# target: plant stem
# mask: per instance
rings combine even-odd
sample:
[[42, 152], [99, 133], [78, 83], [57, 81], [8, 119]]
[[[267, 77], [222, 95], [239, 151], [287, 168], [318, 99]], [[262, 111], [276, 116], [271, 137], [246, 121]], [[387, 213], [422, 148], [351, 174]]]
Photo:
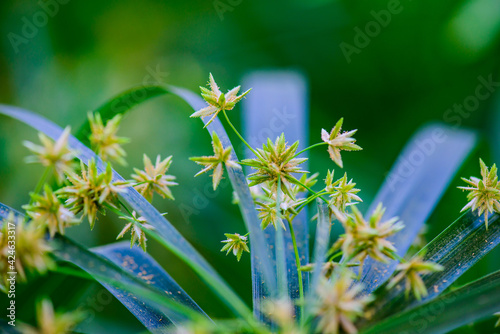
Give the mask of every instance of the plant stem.
[[[321, 192], [314, 194], [308, 198], [307, 199], [307, 200], [298, 207], [296, 211], [298, 216], [298, 214], [302, 209], [315, 199], [323, 195], [327, 194], [329, 193], [325, 191], [321, 191]], [[295, 214], [294, 217], [296, 216]]]
[[295, 182], [301, 186], [306, 189], [311, 193], [322, 199], [325, 203], [329, 204], [328, 200], [327, 200], [321, 196], [321, 193], [318, 193], [313, 190], [309, 187], [298, 180], [295, 180]]
[[326, 145], [329, 143], [324, 142], [320, 142], [322, 143], [317, 143], [310, 146], [300, 151], [293, 156], [293, 158], [294, 158], [307, 151], [315, 147], [322, 146], [322, 145]]
[[256, 157], [260, 158], [260, 156], [246, 141], [242, 136], [236, 129], [229, 119], [225, 110], [223, 110], [223, 113], [227, 122], [235, 133], [244, 144], [253, 152]]
[[[43, 187], [48, 177], [52, 172], [52, 167], [50, 166], [45, 168], [44, 172], [38, 182], [35, 188], [34, 193], [35, 194], [39, 194]], [[30, 204], [33, 204], [33, 199], [31, 199]]]
[[295, 256], [297, 270], [298, 276], [299, 292], [300, 314], [300, 324], [303, 325], [305, 319], [305, 315], [304, 308], [305, 306], [304, 293], [302, 275], [302, 273], [300, 269], [301, 268], [300, 257], [298, 250], [295, 233], [294, 232], [293, 225], [291, 219], [287, 219], [290, 230], [293, 245]]

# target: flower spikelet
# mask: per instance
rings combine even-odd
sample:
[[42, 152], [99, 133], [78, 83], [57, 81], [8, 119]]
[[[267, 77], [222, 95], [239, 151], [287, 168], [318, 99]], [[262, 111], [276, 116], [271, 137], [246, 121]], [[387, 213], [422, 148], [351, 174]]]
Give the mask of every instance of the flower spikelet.
[[277, 192], [278, 180], [281, 180], [281, 191], [291, 198], [295, 198], [291, 184], [299, 184], [292, 173], [306, 173], [306, 171], [301, 170], [299, 165], [307, 161], [307, 158], [296, 158], [295, 156], [299, 143], [298, 141], [288, 147], [283, 132], [274, 143], [269, 139], [262, 149], [257, 149], [257, 158], [243, 160], [242, 163], [251, 167], [257, 171], [248, 177], [251, 182], [249, 186], [252, 186], [266, 182], [270, 183], [271, 189], [275, 194]]
[[23, 206], [28, 216], [34, 220], [33, 223], [40, 225], [47, 226], [51, 237], [53, 237], [57, 231], [58, 232], [63, 235], [66, 227], [73, 225], [79, 224], [80, 220], [76, 219], [73, 213], [63, 205], [48, 185], [44, 185], [44, 195], [32, 193], [30, 195], [32, 199], [32, 204]]
[[498, 181], [497, 168], [495, 164], [489, 169], [480, 158], [481, 178], [472, 177], [469, 179], [461, 178], [470, 186], [460, 187], [457, 188], [464, 190], [469, 191], [467, 198], [469, 202], [463, 207], [461, 211], [464, 211], [470, 208], [473, 211], [477, 210], [479, 215], [485, 214], [484, 215], [486, 229], [488, 229], [488, 217], [491, 212], [500, 212], [500, 182]]
[[25, 161], [28, 163], [39, 163], [46, 167], [53, 167], [58, 182], [61, 183], [65, 180], [65, 173], [72, 172], [74, 167], [73, 159], [75, 158], [75, 154], [68, 146], [68, 140], [70, 133], [70, 127], [66, 127], [62, 134], [55, 142], [44, 134], [40, 132], [38, 135], [42, 145], [37, 145], [29, 141], [23, 143], [34, 155], [26, 157]]
[[328, 144], [328, 150], [330, 157], [339, 167], [343, 168], [343, 164], [340, 152], [341, 150], [350, 151], [355, 151], [362, 150], [362, 148], [354, 143], [357, 141], [352, 137], [358, 130], [353, 130], [346, 132], [341, 133], [341, 129], [343, 122], [343, 118], [341, 118], [336, 124], [329, 134], [324, 128], [321, 132], [321, 137], [324, 142]]
[[154, 192], [158, 193], [161, 197], [174, 200], [174, 197], [169, 187], [177, 185], [179, 184], [175, 182], [176, 176], [166, 174], [172, 162], [172, 155], [162, 160], [159, 154], [157, 157], [155, 165], [153, 165], [150, 158], [145, 153], [143, 158], [145, 169], [141, 170], [134, 168], [135, 175], [134, 173], [131, 178], [141, 184], [136, 185], [135, 189], [143, 195], [147, 200], [151, 202], [153, 197]]
[[334, 172], [333, 170], [331, 173], [329, 169], [325, 181], [326, 185], [325, 189], [330, 195], [330, 199], [329, 206], [335, 206], [339, 210], [344, 213], [345, 213], [347, 206], [354, 205], [362, 201], [362, 199], [356, 194], [360, 192], [360, 189], [355, 188], [356, 185], [351, 178], [348, 182], [347, 174], [345, 172], [343, 177], [333, 182]]
[[213, 77], [210, 72], [208, 86], [209, 84], [210, 90], [204, 87], [200, 87], [201, 91], [201, 95], [204, 99], [208, 105], [208, 106], [197, 111], [189, 117], [202, 117], [212, 116], [208, 122], [206, 123], [204, 127], [208, 126], [215, 118], [221, 110], [231, 110], [235, 107], [236, 103], [245, 97], [245, 95], [249, 93], [250, 89], [240, 95], [237, 95], [240, 89], [240, 85], [230, 90], [225, 94], [221, 92]]
[[84, 319], [85, 315], [83, 312], [76, 311], [70, 312], [55, 312], [52, 303], [49, 299], [43, 299], [37, 303], [36, 314], [37, 324], [37, 328], [24, 324], [22, 324], [21, 332], [25, 334], [67, 334], [72, 333], [72, 329], [80, 322]]
[[328, 281], [326, 279], [322, 280], [318, 290], [318, 294], [319, 302], [315, 312], [319, 316], [318, 329], [321, 333], [332, 334], [336, 334], [341, 332], [352, 333], [358, 333], [354, 323], [357, 319], [364, 316], [366, 307], [373, 299], [372, 295], [358, 296], [362, 289], [361, 284], [354, 284], [350, 274], [345, 270], [339, 273], [338, 277], [335, 277]]
[[222, 178], [223, 174], [223, 169], [224, 163], [227, 168], [232, 168], [241, 169], [241, 166], [231, 159], [231, 147], [224, 148], [219, 138], [214, 131], [212, 134], [212, 144], [214, 152], [214, 156], [192, 157], [189, 159], [206, 168], [204, 168], [194, 176], [196, 177], [213, 169], [212, 179], [213, 177], [213, 189], [216, 190]]
[[119, 218], [129, 221], [128, 222], [117, 236], [117, 240], [124, 237], [125, 233], [127, 233], [130, 229], [131, 233], [131, 243], [130, 248], [135, 244], [139, 245], [146, 253], [146, 242], [147, 240], [146, 235], [139, 225], [149, 230], [154, 230], [154, 227], [146, 222], [146, 218], [142, 217], [137, 218], [136, 212], [134, 210], [132, 213], [132, 217], [127, 217], [123, 216]]
[[392, 289], [398, 283], [404, 279], [406, 279], [405, 283], [406, 293], [407, 297], [412, 291], [417, 300], [421, 300], [423, 297], [427, 296], [428, 292], [424, 282], [421, 277], [421, 275], [440, 271], [444, 270], [444, 267], [434, 262], [424, 261], [422, 256], [416, 256], [408, 262], [398, 264], [396, 268], [398, 274], [393, 277], [387, 286], [387, 289]]
[[226, 256], [231, 250], [236, 257], [239, 262], [243, 253], [244, 252], [250, 252], [248, 245], [247, 246], [248, 239], [246, 236], [242, 236], [236, 233], [234, 234], [225, 233], [226, 239], [221, 242], [225, 244], [221, 250], [221, 252], [227, 251]]
[[114, 161], [122, 165], [127, 165], [126, 160], [125, 162], [126, 153], [121, 145], [129, 142], [129, 138], [119, 137], [116, 135], [119, 129], [119, 126], [122, 119], [121, 113], [115, 116], [104, 125], [103, 121], [100, 114], [89, 112], [88, 115], [91, 131], [90, 140], [92, 147], [102, 160], [107, 161]]

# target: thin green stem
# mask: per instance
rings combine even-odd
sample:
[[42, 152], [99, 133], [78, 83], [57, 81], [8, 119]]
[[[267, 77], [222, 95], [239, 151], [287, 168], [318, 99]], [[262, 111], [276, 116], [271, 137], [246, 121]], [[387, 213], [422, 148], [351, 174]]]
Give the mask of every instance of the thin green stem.
[[304, 292], [302, 276], [300, 258], [300, 256], [297, 245], [296, 238], [293, 227], [292, 220], [287, 218], [288, 223], [290, 230], [293, 245], [295, 256], [297, 270], [298, 276], [299, 292], [300, 314], [300, 324], [303, 325], [305, 320], [305, 311], [304, 313], [305, 305]]
[[325, 203], [329, 204], [328, 200], [322, 197], [321, 194], [316, 192], [309, 187], [298, 180], [296, 178], [295, 182], [301, 186], [306, 189], [311, 193], [322, 199]]
[[[39, 194], [41, 191], [47, 179], [50, 175], [51, 174], [53, 169], [52, 166], [50, 166], [45, 168], [44, 172], [38, 182], [35, 188], [34, 193], [35, 194]], [[30, 205], [33, 204], [33, 199], [30, 200]]]
[[299, 206], [296, 211], [298, 213], [294, 215], [294, 217], [299, 214], [301, 210], [305, 207], [311, 202], [318, 197], [329, 193], [325, 191], [321, 191], [321, 192], [314, 194], [308, 198], [307, 197], [306, 201]]
[[310, 146], [300, 151], [293, 156], [293, 158], [294, 158], [307, 151], [313, 148], [324, 145], [325, 145], [329, 144], [325, 142], [320, 142], [322, 143], [317, 143]]
[[227, 122], [242, 142], [253, 152], [256, 157], [260, 157], [260, 156], [246, 141], [243, 137], [236, 129], [229, 119], [225, 110], [223, 110], [223, 113]]

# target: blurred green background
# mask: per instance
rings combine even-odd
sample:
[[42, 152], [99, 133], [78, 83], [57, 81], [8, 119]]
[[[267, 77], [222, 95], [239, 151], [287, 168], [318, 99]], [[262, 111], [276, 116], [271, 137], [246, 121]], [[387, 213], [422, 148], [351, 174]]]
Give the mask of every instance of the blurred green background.
[[[365, 150], [361, 153], [344, 155], [345, 167], [362, 190], [363, 208], [367, 207], [405, 143], [420, 126], [430, 121], [441, 121], [450, 125], [475, 128], [483, 136], [480, 145], [459, 173], [464, 176], [478, 175], [477, 157], [482, 156], [487, 163], [500, 162], [499, 133], [500, 125], [498, 84], [493, 84], [487, 97], [478, 99], [462, 115], [453, 106], [474, 101], [477, 86], [485, 80], [499, 81], [500, 31], [500, 4], [499, 0], [441, 1], [332, 1], [328, 0], [286, 1], [211, 0], [203, 1], [154, 1], [2, 0], [0, 4], [0, 103], [16, 105], [40, 113], [62, 126], [79, 127], [88, 112], [119, 92], [137, 85], [170, 83], [197, 91], [211, 71], [224, 90], [237, 85], [245, 74], [258, 69], [297, 69], [307, 76], [310, 94], [310, 142], [318, 141], [321, 128], [331, 126], [344, 115], [346, 129], [358, 128], [357, 141]], [[184, 102], [172, 97], [162, 97], [143, 105], [124, 119], [120, 134], [133, 139], [127, 147], [129, 166], [116, 168], [125, 176], [130, 175], [132, 166], [142, 166], [142, 153], [175, 156], [170, 172], [177, 176], [180, 186], [173, 189], [177, 201], [155, 200], [154, 204], [198, 249], [248, 302], [252, 299], [248, 255], [239, 263], [219, 252], [224, 232], [243, 232], [243, 223], [237, 208], [230, 205], [231, 193], [226, 188], [203, 209], [186, 220], [178, 207], [190, 204], [197, 192], [211, 182], [207, 176], [192, 178], [199, 168], [187, 157], [211, 153], [209, 137], [198, 121], [189, 119], [190, 110]], [[21, 144], [23, 140], [36, 140], [36, 132], [10, 119], [0, 117], [0, 201], [18, 209], [25, 204], [42, 171], [41, 167], [21, 163], [28, 152]], [[23, 305], [18, 314], [19, 319], [33, 321], [34, 299], [43, 294], [50, 295], [56, 304], [72, 308], [87, 302], [102, 290], [98, 285], [82, 280], [51, 275], [20, 288]], [[228, 312], [186, 267], [151, 241], [148, 250], [211, 316], [221, 317]], [[125, 332], [140, 332], [141, 326], [117, 301], [96, 308], [95, 317], [83, 324], [82, 331], [104, 333], [109, 326], [118, 326]], [[465, 195], [456, 189], [460, 182], [457, 176], [430, 219], [428, 238], [432, 238], [455, 219], [465, 202]], [[101, 218], [93, 232], [85, 223], [69, 231], [71, 237], [88, 247], [113, 242], [123, 223], [110, 216]], [[497, 250], [460, 279], [460, 284], [499, 268]], [[333, 165], [323, 149], [311, 152], [310, 170], [324, 172]], [[241, 129], [239, 107], [232, 118]], [[468, 327], [459, 332], [474, 332], [478, 328]]]

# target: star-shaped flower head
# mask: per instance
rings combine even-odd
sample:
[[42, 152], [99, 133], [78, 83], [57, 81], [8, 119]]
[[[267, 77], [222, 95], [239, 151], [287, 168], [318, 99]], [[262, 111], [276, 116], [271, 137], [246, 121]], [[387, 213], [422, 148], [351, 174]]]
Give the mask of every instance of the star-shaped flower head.
[[240, 89], [240, 86], [238, 86], [229, 91], [225, 94], [221, 92], [213, 77], [210, 72], [209, 79], [209, 84], [210, 90], [204, 87], [200, 87], [202, 93], [201, 94], [205, 101], [207, 102], [208, 106], [204, 108], [193, 113], [190, 117], [201, 117], [212, 116], [210, 120], [206, 123], [204, 127], [208, 126], [215, 118], [221, 110], [232, 110], [236, 104], [238, 102], [249, 93], [251, 89], [248, 90], [241, 95], [237, 95]]
[[341, 129], [343, 122], [343, 118], [341, 118], [336, 124], [329, 134], [324, 128], [321, 132], [321, 137], [324, 142], [328, 143], [328, 151], [332, 160], [340, 167], [343, 168], [343, 165], [340, 153], [341, 150], [351, 151], [355, 151], [362, 150], [362, 148], [354, 143], [357, 141], [352, 137], [358, 130], [352, 130], [347, 132], [341, 133]]
[[68, 174], [68, 179], [71, 185], [62, 188], [57, 191], [63, 198], [67, 198], [66, 204], [74, 214], [83, 212], [83, 216], [87, 216], [92, 230], [94, 228], [97, 212], [105, 213], [105, 205], [109, 205], [116, 208], [118, 207], [118, 194], [126, 191], [126, 188], [130, 186], [130, 181], [113, 181], [113, 174], [110, 163], [107, 164], [106, 169], [102, 174], [98, 172], [95, 160], [92, 159], [89, 163], [87, 169], [81, 161], [81, 176], [74, 173]]
[[212, 132], [212, 144], [214, 152], [213, 156], [192, 157], [189, 159], [200, 165], [206, 167], [196, 174], [195, 177], [211, 170], [213, 170], [212, 179], [213, 177], [213, 189], [216, 190], [222, 178], [223, 174], [223, 165], [225, 164], [227, 168], [232, 168], [241, 169], [241, 166], [231, 159], [231, 147], [226, 148], [224, 149], [220, 140], [215, 132]]
[[363, 201], [357, 194], [361, 190], [354, 187], [356, 186], [352, 179], [348, 181], [347, 175], [345, 172], [343, 177], [333, 182], [334, 172], [333, 170], [331, 173], [329, 169], [325, 181], [326, 186], [325, 189], [330, 195], [330, 199], [329, 206], [334, 206], [341, 212], [345, 213], [347, 206], [354, 205]]
[[221, 250], [221, 252], [227, 251], [226, 256], [231, 250], [236, 257], [239, 262], [243, 253], [244, 252], [250, 252], [247, 243], [248, 239], [246, 236], [242, 236], [236, 233], [234, 234], [225, 233], [226, 239], [221, 242], [225, 244]]
[[290, 299], [286, 298], [280, 298], [282, 299], [273, 300], [265, 299], [262, 305], [262, 311], [265, 315], [268, 318], [279, 327], [278, 333], [295, 334], [306, 333], [305, 331], [298, 327], [295, 317], [294, 310], [294, 305]]
[[295, 154], [299, 144], [298, 141], [288, 147], [283, 132], [274, 143], [268, 138], [267, 144], [264, 144], [262, 149], [256, 149], [257, 158], [253, 159], [245, 159], [241, 163], [251, 167], [257, 171], [248, 177], [251, 182], [249, 186], [253, 186], [262, 183], [269, 182], [272, 192], [277, 193], [278, 180], [281, 180], [281, 189], [285, 194], [293, 199], [295, 198], [291, 184], [299, 184], [292, 173], [308, 173], [300, 169], [299, 165], [305, 162], [308, 158], [296, 158]]
[[22, 206], [26, 211], [27, 215], [33, 219], [33, 223], [39, 225], [48, 227], [51, 238], [58, 232], [63, 235], [65, 228], [74, 225], [79, 224], [80, 220], [76, 219], [72, 212], [62, 204], [49, 186], [45, 185], [43, 195], [39, 194], [31, 193], [32, 204]]
[[132, 217], [128, 217], [122, 216], [120, 218], [128, 221], [128, 222], [116, 238], [117, 240], [124, 237], [125, 233], [127, 233], [130, 229], [131, 233], [131, 249], [134, 244], [138, 244], [142, 248], [145, 253], [146, 251], [146, 242], [147, 240], [146, 235], [139, 225], [149, 230], [154, 230], [154, 227], [146, 222], [146, 218], [142, 217], [137, 218], [135, 210], [132, 213]]
[[318, 332], [329, 334], [337, 334], [341, 332], [350, 333], [358, 333], [354, 323], [357, 319], [365, 315], [365, 308], [373, 299], [372, 295], [359, 296], [362, 289], [361, 284], [354, 284], [350, 274], [344, 269], [338, 276], [329, 280], [323, 279], [320, 284], [317, 292], [319, 301], [315, 313], [319, 317], [318, 328]]
[[332, 251], [342, 250], [344, 255], [350, 260], [360, 260], [360, 273], [362, 273], [362, 266], [366, 257], [369, 256], [378, 261], [386, 262], [390, 259], [395, 259], [396, 250], [393, 245], [387, 238], [393, 235], [403, 229], [404, 225], [397, 217], [381, 222], [385, 210], [380, 202], [368, 221], [364, 219], [361, 213], [355, 206], [351, 206], [353, 216], [344, 214], [334, 207], [332, 208], [335, 214], [344, 227], [345, 232], [332, 247]]
[[420, 300], [428, 294], [425, 284], [420, 275], [427, 274], [444, 270], [444, 267], [434, 262], [424, 261], [422, 256], [416, 256], [408, 262], [398, 264], [396, 268], [397, 274], [392, 278], [387, 286], [387, 289], [392, 289], [402, 280], [406, 278], [405, 284], [406, 294], [408, 296], [411, 290], [412, 291], [416, 299]]
[[72, 329], [85, 318], [84, 313], [78, 311], [68, 312], [55, 312], [52, 303], [49, 299], [43, 299], [37, 303], [36, 312], [37, 328], [24, 324], [22, 324], [21, 332], [25, 334], [63, 334], [72, 333]]
[[271, 224], [272, 224], [276, 230], [279, 222], [282, 228], [286, 230], [285, 226], [282, 219], [287, 216], [296, 215], [297, 213], [295, 209], [307, 200], [302, 198], [297, 198], [300, 189], [300, 185], [292, 185], [292, 192], [295, 196], [295, 198], [288, 197], [280, 191], [280, 209], [278, 215], [277, 204], [277, 194], [265, 186], [261, 187], [263, 195], [256, 199], [255, 202], [258, 206], [257, 209], [259, 212], [258, 216], [261, 220], [261, 228], [264, 229]]
[[70, 133], [70, 127], [66, 127], [62, 134], [55, 142], [44, 134], [40, 132], [38, 135], [41, 142], [42, 146], [26, 141], [23, 143], [34, 155], [26, 157], [25, 161], [28, 163], [40, 163], [46, 167], [52, 167], [59, 183], [63, 182], [65, 178], [65, 173], [72, 172], [74, 167], [73, 159], [75, 158], [75, 154], [68, 146], [68, 140]]
[[[2, 221], [2, 226], [0, 230], [0, 273], [2, 278], [0, 281], [0, 290], [6, 292], [10, 283], [6, 280], [10, 277], [9, 272], [17, 272], [17, 281], [26, 281], [26, 271], [35, 272], [42, 274], [46, 273], [48, 269], [56, 267], [49, 254], [52, 250], [45, 239], [45, 229], [40, 228], [34, 224], [25, 222], [23, 217], [16, 217], [11, 213], [6, 220]], [[12, 259], [12, 236], [15, 232], [15, 269], [12, 268], [9, 259]]]
[[148, 155], [144, 154], [143, 158], [145, 169], [141, 170], [134, 168], [135, 174], [132, 175], [132, 179], [140, 183], [134, 188], [143, 195], [151, 203], [154, 191], [164, 198], [168, 198], [174, 201], [174, 197], [169, 187], [177, 185], [179, 184], [175, 182], [176, 177], [171, 175], [166, 174], [172, 162], [172, 155], [163, 160], [162, 161], [160, 155], [158, 155], [154, 167]]
[[119, 126], [122, 119], [122, 115], [118, 114], [115, 116], [104, 125], [100, 113], [95, 113], [89, 112], [88, 117], [91, 130], [91, 134], [89, 138], [93, 149], [102, 160], [107, 161], [114, 161], [122, 165], [127, 165], [126, 160], [125, 162], [126, 153], [121, 145], [129, 142], [129, 138], [119, 137], [116, 135], [119, 129]]
[[467, 198], [470, 201], [463, 207], [461, 211], [464, 211], [470, 208], [473, 211], [477, 210], [479, 215], [484, 214], [486, 229], [488, 229], [488, 217], [491, 212], [500, 212], [500, 182], [498, 181], [497, 168], [495, 164], [489, 169], [480, 158], [481, 175], [482, 179], [472, 177], [469, 179], [461, 178], [470, 186], [462, 187], [457, 187], [460, 189], [469, 191]]

